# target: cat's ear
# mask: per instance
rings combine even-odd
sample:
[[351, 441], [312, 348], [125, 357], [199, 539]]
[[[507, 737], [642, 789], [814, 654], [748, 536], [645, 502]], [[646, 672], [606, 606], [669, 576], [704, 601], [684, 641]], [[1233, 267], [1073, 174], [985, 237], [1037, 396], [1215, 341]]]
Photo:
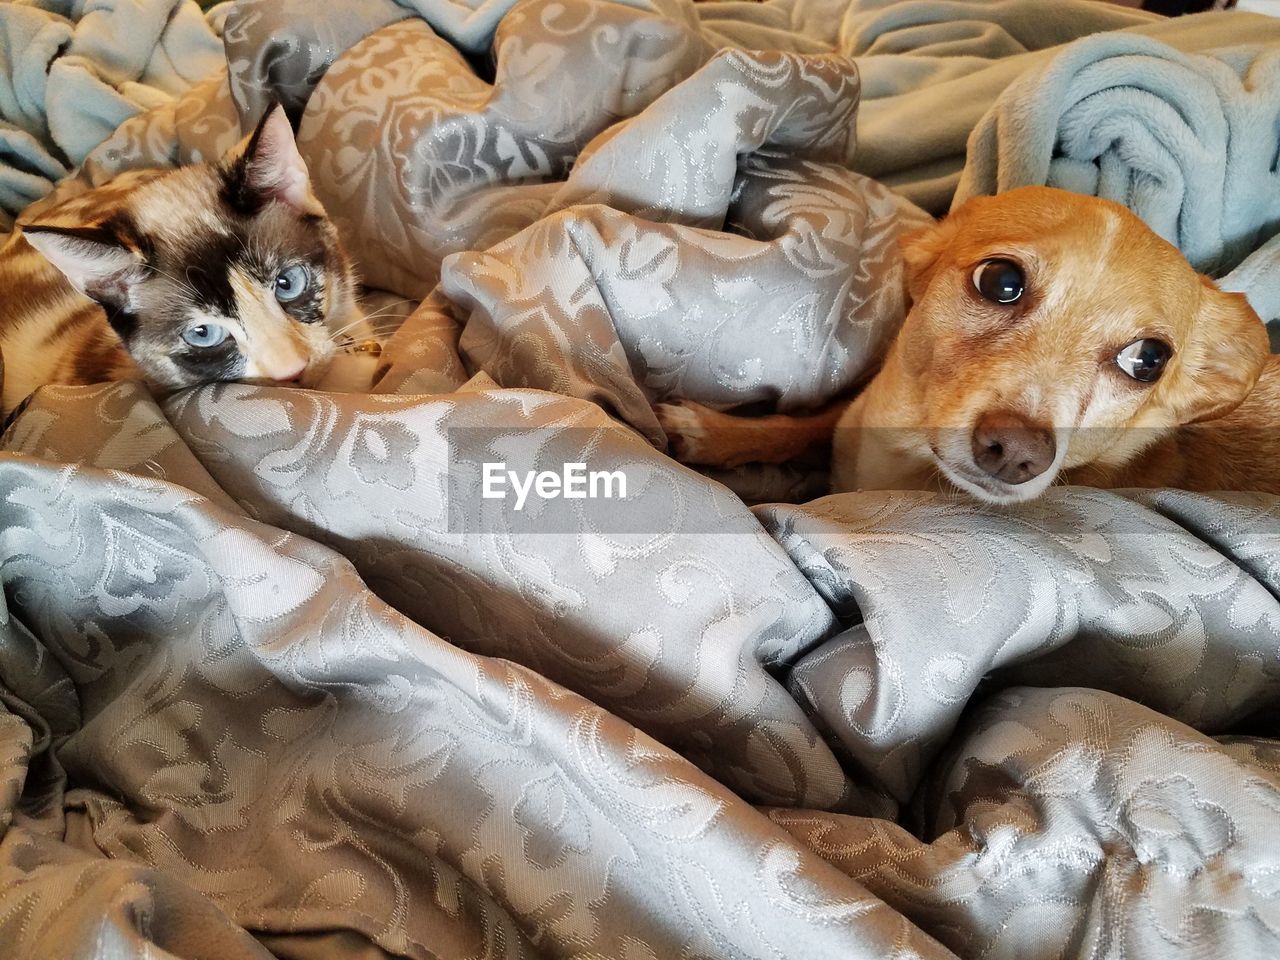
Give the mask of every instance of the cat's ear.
[[323, 208], [311, 190], [307, 166], [297, 148], [290, 122], [282, 106], [277, 104], [269, 107], [253, 133], [232, 151], [227, 176], [233, 197], [245, 206], [256, 208], [269, 201], [283, 202], [303, 213], [323, 216]]
[[21, 227], [26, 241], [58, 269], [77, 290], [102, 304], [118, 308], [129, 308], [131, 289], [145, 276], [145, 264], [141, 255], [127, 248], [110, 230], [100, 227], [68, 227], [33, 224]]

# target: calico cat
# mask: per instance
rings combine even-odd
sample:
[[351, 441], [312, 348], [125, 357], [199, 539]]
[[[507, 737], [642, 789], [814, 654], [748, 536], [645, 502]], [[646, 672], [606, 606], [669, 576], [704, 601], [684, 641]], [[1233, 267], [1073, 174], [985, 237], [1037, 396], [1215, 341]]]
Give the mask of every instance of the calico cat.
[[41, 385], [94, 383], [141, 377], [158, 396], [203, 382], [232, 380], [319, 386], [340, 347], [370, 335], [358, 304], [354, 269], [311, 186], [283, 108], [268, 111], [254, 132], [220, 161], [167, 170], [129, 172], [41, 213], [37, 222], [21, 224], [0, 252], [0, 353], [5, 361], [1, 405], [6, 414]]

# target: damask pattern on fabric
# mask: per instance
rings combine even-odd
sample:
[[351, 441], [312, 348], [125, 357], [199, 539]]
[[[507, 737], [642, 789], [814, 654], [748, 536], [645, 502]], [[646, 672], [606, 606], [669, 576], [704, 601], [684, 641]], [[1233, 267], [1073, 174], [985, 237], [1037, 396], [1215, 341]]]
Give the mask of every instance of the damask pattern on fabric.
[[[1039, 503], [997, 514], [943, 496], [887, 492], [747, 507], [727, 486], [670, 460], [651, 405], [670, 396], [797, 411], [826, 403], [872, 371], [904, 311], [898, 239], [930, 218], [905, 198], [849, 168], [908, 171], [917, 199], [959, 176], [954, 132], [995, 97], [1000, 62], [1042, 56], [1027, 16], [1048, 16], [1040, 46], [1112, 26], [1154, 30], [1149, 16], [1090, 3], [862, 3], [837, 16], [822, 1], [721, 5], [638, 7], [582, 0], [464, 3], [281, 4], [243, 0], [225, 14], [226, 68], [120, 125], [58, 191], [71, 193], [126, 169], [218, 156], [273, 96], [293, 112], [315, 184], [388, 312], [422, 300], [386, 347], [376, 393], [337, 395], [265, 386], [213, 385], [156, 401], [137, 383], [39, 390], [0, 438], [0, 943], [18, 960], [74, 955], [252, 960], [277, 957], [867, 958], [1272, 957], [1280, 953], [1280, 744], [1280, 533], [1277, 498], [1057, 488]], [[579, 462], [629, 480], [625, 499], [514, 502], [484, 496], [484, 463], [526, 472]], [[978, 92], [951, 115], [911, 94], [947, 74]], [[780, 54], [716, 51], [735, 36], [796, 40]], [[902, 84], [899, 166], [884, 148], [893, 82]], [[780, 469], [750, 479], [756, 500], [805, 481]], [[923, 136], [942, 130], [935, 155], [908, 156]], [[857, 122], [863, 89], [878, 105]]]

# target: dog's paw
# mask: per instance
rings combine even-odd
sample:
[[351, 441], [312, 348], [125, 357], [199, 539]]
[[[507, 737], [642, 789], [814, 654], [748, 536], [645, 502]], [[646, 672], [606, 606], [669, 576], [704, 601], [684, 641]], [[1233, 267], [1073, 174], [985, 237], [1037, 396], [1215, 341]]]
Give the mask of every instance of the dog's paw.
[[668, 440], [668, 451], [673, 458], [685, 463], [702, 463], [709, 443], [709, 436], [707, 428], [707, 409], [689, 401], [658, 404], [654, 407], [656, 416]]

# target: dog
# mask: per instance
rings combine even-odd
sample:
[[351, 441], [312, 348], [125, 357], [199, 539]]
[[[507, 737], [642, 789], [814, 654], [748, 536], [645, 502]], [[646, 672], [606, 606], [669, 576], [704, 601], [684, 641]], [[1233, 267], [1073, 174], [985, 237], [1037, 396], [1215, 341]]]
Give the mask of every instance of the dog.
[[957, 489], [992, 505], [1032, 500], [1057, 482], [1100, 487], [1175, 487], [1183, 489], [1280, 493], [1280, 357], [1271, 357], [1266, 329], [1243, 295], [1222, 291], [1122, 205], [1046, 187], [1028, 187], [969, 201], [940, 222], [903, 239], [902, 252], [911, 307], [877, 374], [857, 397], [808, 416], [739, 417], [688, 403], [663, 405], [657, 410], [675, 456], [690, 463], [727, 467], [754, 461], [783, 463], [830, 441], [832, 490], [899, 489]]

